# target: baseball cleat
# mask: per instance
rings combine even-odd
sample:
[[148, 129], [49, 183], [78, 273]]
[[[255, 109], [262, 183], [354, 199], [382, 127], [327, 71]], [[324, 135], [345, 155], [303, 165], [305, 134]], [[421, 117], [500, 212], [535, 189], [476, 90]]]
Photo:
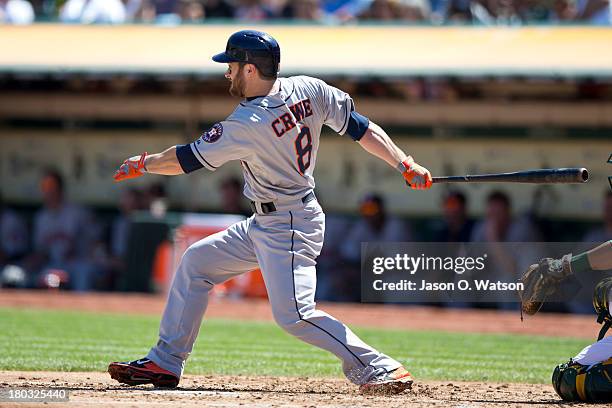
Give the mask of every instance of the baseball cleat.
[[389, 395], [398, 394], [412, 387], [413, 379], [410, 373], [404, 368], [404, 367], [400, 367], [392, 371], [376, 377], [368, 382], [360, 386], [360, 393], [366, 395]]
[[131, 386], [145, 384], [152, 384], [156, 387], [171, 388], [176, 388], [179, 382], [179, 378], [175, 374], [160, 367], [152, 361], [146, 358], [129, 362], [113, 362], [109, 364], [108, 371], [112, 378], [121, 383], [127, 384]]

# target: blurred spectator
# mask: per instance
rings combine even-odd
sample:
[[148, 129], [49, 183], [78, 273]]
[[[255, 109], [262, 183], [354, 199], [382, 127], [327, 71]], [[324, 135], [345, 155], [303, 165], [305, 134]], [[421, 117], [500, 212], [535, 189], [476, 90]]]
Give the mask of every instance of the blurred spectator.
[[471, 0], [448, 0], [447, 5], [446, 12], [443, 19], [449, 23], [462, 24], [469, 23], [472, 19], [472, 15], [470, 7]]
[[521, 23], [521, 19], [516, 10], [516, 2], [511, 0], [473, 0], [470, 5], [471, 14], [475, 22], [486, 25], [516, 25]]
[[29, 239], [26, 225], [22, 218], [15, 212], [5, 206], [0, 195], [0, 268], [8, 263], [19, 261], [25, 254], [28, 248]]
[[136, 211], [142, 209], [143, 201], [143, 195], [141, 191], [135, 188], [129, 188], [121, 192], [119, 203], [119, 214], [113, 221], [111, 229], [111, 244], [110, 242], [111, 255], [117, 258], [121, 258], [125, 255], [125, 251], [128, 245], [130, 217]]
[[486, 208], [485, 219], [476, 224], [472, 233], [471, 240], [475, 242], [537, 242], [541, 240], [541, 235], [531, 221], [526, 216], [515, 220], [511, 214], [511, 203], [509, 198], [504, 192], [495, 191], [488, 196]]
[[172, 24], [178, 24], [182, 22], [189, 23], [198, 23], [210, 18], [233, 18], [235, 10], [233, 6], [225, 0], [137, 0], [142, 2], [136, 17], [144, 22], [154, 22]]
[[261, 21], [269, 19], [275, 16], [272, 9], [266, 5], [263, 1], [259, 0], [239, 0], [235, 9], [235, 13], [234, 15], [237, 19], [247, 21]]
[[69, 277], [69, 286], [76, 290], [89, 290], [93, 288], [97, 277], [97, 270], [92, 259], [95, 246], [98, 242], [100, 230], [98, 225], [90, 214], [83, 208], [65, 201], [63, 178], [56, 170], [47, 170], [43, 175], [40, 186], [43, 197], [43, 208], [35, 214], [34, 225], [34, 254], [30, 255], [28, 262], [30, 272], [36, 275], [49, 269], [65, 271]]
[[56, 8], [55, 0], [28, 0], [28, 1], [32, 7], [34, 15], [38, 18], [43, 17], [49, 17], [55, 14]]
[[144, 4], [144, 0], [122, 0], [125, 7], [126, 17], [126, 22], [134, 22], [138, 17], [141, 11]]
[[158, 15], [173, 14], [177, 13], [179, 0], [149, 0], [155, 6], [156, 14]]
[[[566, 303], [567, 309], [572, 313], [581, 313], [585, 314], [592, 313], [592, 306], [591, 299], [592, 289], [601, 278], [601, 271], [586, 271], [580, 275], [579, 280], [580, 284], [580, 288], [572, 288], [573, 299]], [[603, 225], [594, 228], [587, 232], [583, 239], [583, 242], [590, 243], [589, 248], [593, 244], [599, 244], [608, 240], [612, 239], [612, 191], [607, 191], [604, 195], [602, 203], [602, 217]], [[576, 248], [574, 252], [581, 252], [584, 248], [580, 249]]]
[[332, 19], [341, 22], [347, 22], [356, 19], [356, 17], [362, 15], [369, 7], [373, 0], [322, 0], [322, 8], [326, 15]]
[[361, 244], [365, 242], [399, 242], [412, 240], [407, 225], [400, 220], [389, 215], [386, 211], [383, 198], [376, 194], [368, 194], [362, 201], [360, 207], [360, 217], [348, 230], [339, 248], [340, 262], [339, 268], [334, 274], [335, 283], [333, 292], [335, 301], [360, 301], [360, 278]]
[[31, 4], [25, 0], [0, 0], [0, 24], [7, 24], [24, 25], [33, 23], [35, 16], [34, 10]]
[[[542, 258], [537, 245], [523, 245], [519, 243], [533, 243], [541, 240], [541, 235], [528, 217], [521, 217], [513, 220], [510, 198], [503, 192], [495, 191], [488, 196], [486, 206], [485, 219], [476, 224], [472, 232], [472, 242], [487, 242], [488, 266], [486, 279], [499, 280], [506, 282], [515, 281], [526, 268], [531, 264], [532, 260]], [[496, 306], [502, 309], [509, 309], [514, 306], [510, 303], [500, 303]], [[503, 245], [499, 243], [518, 243]]]
[[135, 13], [133, 16], [133, 20], [145, 23], [154, 23], [156, 18], [156, 10], [155, 5], [153, 0], [143, 0], [139, 7], [135, 10], [127, 8], [130, 12]]
[[411, 236], [408, 226], [400, 220], [390, 215], [386, 212], [384, 201], [382, 197], [376, 194], [370, 194], [365, 197], [362, 202], [360, 208], [360, 218], [350, 229], [340, 250], [341, 256], [346, 260], [350, 262], [360, 262], [361, 246], [361, 242], [399, 242], [411, 240]]
[[445, 18], [449, 0], [429, 0], [430, 14], [430, 19], [432, 24], [438, 25], [444, 23]]
[[316, 298], [320, 300], [337, 301], [345, 300], [344, 295], [342, 292], [345, 285], [343, 272], [346, 266], [340, 254], [340, 249], [344, 241], [351, 224], [349, 217], [339, 214], [327, 213], [325, 219], [324, 244], [320, 255], [317, 259], [317, 287]]
[[203, 21], [205, 17], [205, 10], [203, 5], [201, 1], [195, 0], [181, 0], [179, 9], [179, 13], [181, 22], [186, 23], [198, 23]]
[[74, 23], [93, 24], [97, 23], [104, 24], [118, 24], [125, 23], [127, 19], [126, 8], [121, 0], [67, 0], [60, 12], [60, 21], [67, 23]]
[[360, 19], [382, 21], [391, 21], [398, 20], [400, 17], [399, 2], [394, 0], [374, 0], [369, 7], [364, 13], [360, 15]]
[[224, 213], [233, 214], [239, 214], [247, 216], [253, 215], [251, 210], [244, 204], [244, 197], [242, 193], [243, 185], [239, 178], [233, 177], [229, 177], [221, 181], [219, 188], [221, 199], [221, 208]]
[[57, 15], [58, 4], [63, 4], [59, 13], [61, 21], [75, 23], [120, 23], [137, 21], [151, 23], [173, 24], [201, 22], [210, 18], [237, 19], [247, 21], [262, 21], [278, 18], [336, 23], [345, 23], [357, 20], [400, 22], [428, 22], [434, 24], [454, 24], [515, 25], [530, 23], [563, 22], [573, 22], [597, 25], [611, 25], [611, 3], [607, 0], [387, 0], [153, 0], [68, 0], [64, 1], [46, 0], [0, 0], [0, 23], [25, 24], [32, 22], [35, 16], [44, 20]]
[[301, 20], [318, 21], [323, 19], [324, 15], [323, 10], [321, 9], [319, 0], [294, 0], [287, 3], [282, 12], [282, 17], [292, 19]]
[[462, 192], [456, 191], [450, 191], [444, 198], [442, 203], [443, 217], [442, 224], [434, 228], [433, 242], [467, 242], [470, 240], [473, 226], [473, 222], [468, 219], [467, 210], [466, 197]]
[[576, 4], [577, 8], [577, 21], [584, 22], [593, 25], [609, 25], [612, 23], [611, 14], [612, 3], [608, 0], [577, 0]]
[[129, 188], [122, 191], [119, 200], [119, 214], [113, 221], [111, 226], [110, 243], [110, 252], [107, 257], [105, 266], [108, 271], [107, 275], [108, 279], [104, 286], [107, 288], [114, 288], [118, 277], [125, 272], [126, 267], [125, 260], [126, 251], [128, 247], [128, 242], [130, 234], [131, 217], [135, 211], [142, 209], [143, 203], [143, 195], [141, 191], [135, 188]]
[[546, 2], [539, 0], [520, 0], [515, 2], [516, 4], [515, 8], [518, 15], [519, 15], [523, 22], [531, 22], [540, 23], [550, 21], [552, 18], [552, 9], [554, 6], [554, 0], [547, 0]]
[[573, 0], [555, 0], [553, 3], [550, 18], [551, 21], [556, 22], [567, 22], [575, 20], [578, 12], [576, 6], [576, 2]]
[[177, 13], [179, 0], [148, 0], [154, 5], [157, 15], [173, 14]]
[[150, 4], [151, 10], [155, 17], [154, 16], [155, 21], [159, 23], [170, 24], [178, 24], [181, 22], [180, 11], [180, 0], [148, 0]]
[[612, 239], [612, 191], [607, 191], [604, 197], [602, 205], [602, 211], [603, 225], [599, 227], [593, 229], [588, 232], [584, 237], [583, 242], [600, 243]]
[[232, 18], [234, 15], [234, 9], [227, 1], [223, 0], [208, 0], [204, 2], [205, 18]]
[[430, 18], [431, 10], [431, 6], [428, 0], [399, 0], [400, 6], [400, 20], [407, 22], [420, 22], [428, 20]]
[[168, 199], [164, 185], [161, 182], [157, 182], [150, 185], [149, 187], [145, 192], [143, 197], [144, 201], [144, 208], [149, 210], [154, 217], [159, 218], [163, 218], [166, 214], [168, 206]]

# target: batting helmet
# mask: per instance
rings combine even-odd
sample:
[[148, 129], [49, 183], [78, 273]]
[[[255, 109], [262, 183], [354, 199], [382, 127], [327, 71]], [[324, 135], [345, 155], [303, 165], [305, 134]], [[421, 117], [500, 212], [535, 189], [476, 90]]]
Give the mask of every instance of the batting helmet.
[[598, 341], [602, 339], [607, 331], [612, 325], [612, 317], [610, 313], [610, 302], [612, 302], [611, 293], [612, 295], [612, 277], [601, 280], [595, 287], [593, 297], [593, 305], [598, 317], [597, 322], [603, 325], [598, 337]]
[[232, 34], [228, 40], [225, 52], [220, 53], [213, 56], [213, 61], [221, 63], [238, 62], [249, 63], [255, 65], [264, 77], [276, 78], [279, 70], [280, 58], [280, 48], [276, 40], [268, 34], [263, 32], [252, 30], [244, 30]]

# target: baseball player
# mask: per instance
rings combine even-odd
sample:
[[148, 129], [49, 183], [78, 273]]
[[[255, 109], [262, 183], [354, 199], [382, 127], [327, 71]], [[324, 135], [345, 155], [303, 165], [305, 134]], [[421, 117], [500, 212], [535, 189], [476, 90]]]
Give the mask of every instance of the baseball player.
[[604, 337], [612, 322], [612, 317], [609, 312], [612, 299], [612, 278], [605, 278], [596, 285], [593, 297], [593, 305], [598, 317], [598, 323], [604, 323], [596, 342], [587, 346], [581, 352], [566, 363], [558, 365], [554, 370], [552, 378], [553, 387], [559, 396], [566, 401], [577, 402], [581, 401], [592, 402], [612, 402], [612, 336]]
[[367, 394], [398, 393], [410, 388], [413, 381], [410, 373], [397, 361], [367, 345], [346, 326], [328, 314], [315, 308], [316, 260], [323, 246], [325, 216], [313, 192], [315, 185], [313, 177], [322, 126], [326, 125], [341, 135], [347, 135], [368, 151], [398, 170], [412, 189], [428, 189], [432, 183], [430, 172], [397, 147], [380, 127], [357, 112], [350, 96], [318, 79], [304, 76], [279, 78], [280, 48], [276, 40], [266, 33], [249, 30], [235, 33], [229, 38], [225, 52], [215, 55], [213, 61], [229, 64], [225, 77], [230, 81], [229, 94], [244, 98], [226, 120], [216, 124], [193, 143], [171, 147], [158, 154], [144, 154], [128, 158], [113, 176], [118, 181], [139, 177], [147, 173], [174, 175], [189, 173], [204, 168], [213, 171], [230, 160], [240, 160], [245, 181], [244, 195], [250, 200], [253, 216], [231, 226], [226, 230], [202, 239], [187, 249], [175, 274], [161, 322], [158, 341], [145, 358], [129, 362], [112, 362], [108, 369], [112, 378], [130, 385], [151, 383], [156, 386], [176, 387], [199, 330], [210, 292], [214, 285], [258, 267], [262, 272], [275, 321], [285, 330], [300, 339], [335, 354], [341, 361], [345, 376]]
[[[597, 321], [603, 325], [600, 331], [596, 342], [586, 347], [577, 355], [566, 363], [558, 365], [554, 370], [552, 378], [553, 387], [559, 396], [566, 401], [612, 402], [612, 336], [604, 337], [612, 324], [612, 317], [610, 313], [612, 297], [612, 277], [601, 280], [596, 286], [593, 295], [593, 304], [597, 317]], [[577, 255], [567, 254], [559, 259], [546, 258], [528, 268], [521, 278], [526, 288], [519, 293], [522, 304], [521, 311], [529, 315], [534, 315], [539, 311], [544, 301], [557, 290], [561, 282], [573, 275], [584, 273], [590, 270], [598, 270], [603, 271], [612, 269], [612, 241], [607, 241], [595, 248]]]

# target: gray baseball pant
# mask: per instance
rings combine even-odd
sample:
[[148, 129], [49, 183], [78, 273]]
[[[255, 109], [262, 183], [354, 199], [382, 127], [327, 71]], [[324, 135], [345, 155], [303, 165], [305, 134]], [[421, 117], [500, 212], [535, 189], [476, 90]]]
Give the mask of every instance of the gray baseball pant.
[[275, 321], [286, 331], [304, 341], [333, 353], [341, 360], [344, 373], [349, 380], [356, 384], [363, 384], [375, 376], [399, 368], [401, 364], [367, 345], [342, 323], [326, 313], [315, 308], [316, 270], [316, 259], [322, 249], [324, 232], [325, 216], [317, 201], [313, 200], [305, 204], [300, 201], [277, 206], [277, 211], [267, 214], [256, 214], [248, 219], [234, 224], [226, 230], [207, 237], [187, 248], [174, 277], [160, 327], [158, 344], [150, 350], [147, 357], [163, 368], [180, 376], [198, 334], [203, 316], [207, 306], [209, 293], [214, 286], [240, 274], [257, 268], [261, 269]]

